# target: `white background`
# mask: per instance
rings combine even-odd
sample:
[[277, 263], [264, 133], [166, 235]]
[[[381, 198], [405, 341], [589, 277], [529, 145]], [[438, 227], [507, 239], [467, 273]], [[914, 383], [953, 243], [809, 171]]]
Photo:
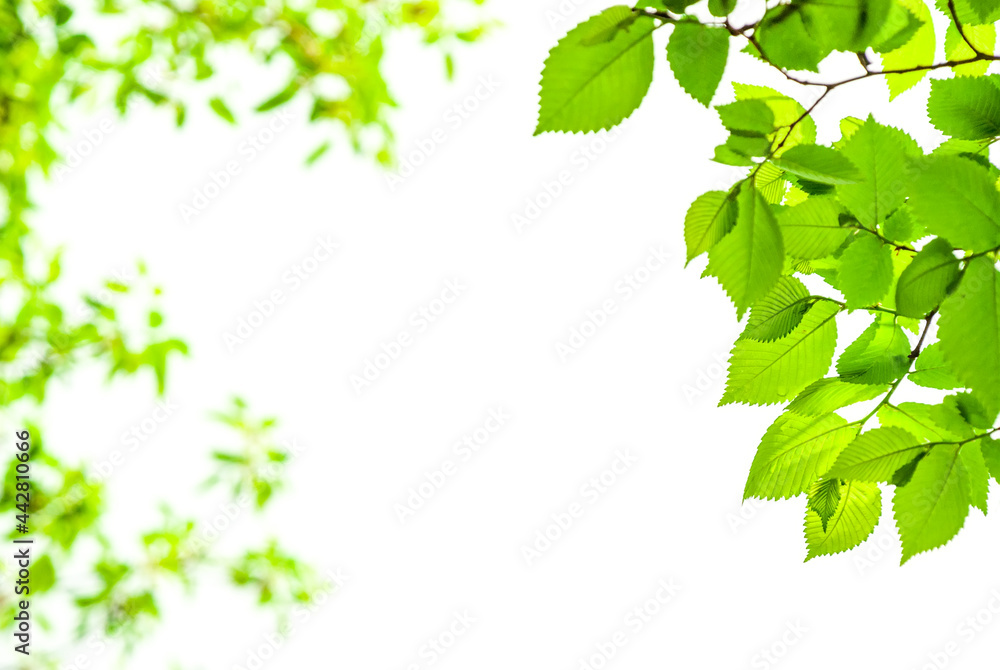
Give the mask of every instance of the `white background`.
[[[682, 215], [698, 193], [732, 184], [738, 172], [708, 161], [724, 134], [716, 116], [687, 97], [671, 78], [658, 33], [656, 79], [643, 107], [612, 136], [532, 136], [540, 65], [557, 38], [603, 5], [544, 2], [506, 0], [488, 8], [505, 25], [479, 45], [459, 51], [456, 81], [445, 83], [439, 55], [405, 39], [392, 41], [385, 67], [402, 110], [394, 119], [403, 158], [432, 140], [434, 153], [392, 190], [384, 172], [342, 145], [310, 170], [301, 161], [330, 130], [307, 126], [303, 111], [251, 162], [238, 149], [268, 121], [248, 116], [234, 129], [200, 108], [179, 133], [166, 112], [139, 110], [125, 123], [101, 108], [77, 115], [64, 138], [68, 148], [108, 118], [116, 122], [93, 155], [60, 182], [40, 188], [34, 221], [48, 246], [64, 245], [67, 296], [99, 288], [101, 279], [144, 259], [164, 291], [165, 328], [191, 343], [192, 357], [173, 361], [167, 396], [178, 408], [109, 480], [110, 522], [122, 540], [158, 523], [157, 499], [205, 522], [218, 513], [221, 500], [194, 495], [208, 471], [208, 451], [228, 438], [206, 416], [236, 393], [281, 420], [279, 434], [306, 447], [288, 470], [290, 485], [262, 521], [245, 509], [220, 549], [272, 535], [314, 564], [352, 578], [303, 623], [262, 668], [579, 668], [620, 630], [626, 635], [607, 668], [921, 668], [953, 641], [958, 654], [937, 667], [980, 668], [993, 664], [1000, 649], [999, 622], [969, 636], [957, 627], [990, 605], [1000, 550], [996, 524], [974, 511], [956, 542], [901, 566], [886, 493], [882, 524], [858, 551], [804, 563], [803, 500], [741, 505], [744, 480], [758, 440], [778, 408], [715, 407], [725, 385], [720, 366], [741, 326], [716, 282], [699, 278], [703, 259], [684, 269]], [[210, 579], [209, 586], [165, 605], [167, 625], [128, 666], [233, 669], [268, 651], [269, 619]], [[54, 385], [44, 424], [50, 449], [97, 463], [122, 446], [121, 435], [153, 414], [154, 400], [149, 377], [106, 384], [97, 367]], [[926, 149], [940, 140], [923, 119], [927, 82], [889, 106], [883, 82], [876, 79], [835, 91], [817, 113], [822, 142], [834, 140], [839, 117], [868, 114], [913, 130]], [[234, 158], [244, 169], [204, 212], [185, 224], [178, 209]], [[562, 361], [555, 348], [609, 297], [618, 309], [579, 352]], [[393, 509], [448, 459], [459, 469], [405, 524]], [[404, 330], [414, 341], [359, 395], [349, 380]], [[499, 406], [512, 418], [466, 463], [452, 447]], [[341, 247], [295, 291], [281, 278], [329, 234]], [[584, 513], [530, 566], [522, 549], [575, 502]], [[272, 93], [269, 83], [245, 65], [232, 75], [233, 108], [245, 109]], [[742, 54], [732, 51], [732, 79], [771, 83], [809, 103], [816, 91], [796, 90]], [[276, 288], [287, 300], [232, 352], [224, 340]], [[425, 332], [418, 332], [410, 317], [456, 279], [467, 288]], [[639, 630], [625, 622], [630, 611], [655, 596], [661, 579], [677, 583], [679, 592]], [[596, 502], [581, 488], [613, 463], [620, 449], [637, 459]], [[646, 262], [652, 247], [670, 257], [628, 301], [614, 286]], [[476, 622], [433, 664], [424, 646], [447, 631], [457, 613], [468, 613]], [[521, 232], [512, 221], [531, 201], [549, 205]], [[572, 180], [557, 198], [545, 199], [545, 186], [565, 170]], [[90, 667], [111, 667], [113, 655], [82, 650]], [[462, 103], [477, 107], [458, 125], [448, 111]], [[845, 56], [833, 66], [854, 73], [859, 65]], [[771, 648], [785, 654], [769, 665], [759, 654]], [[732, 99], [725, 82], [715, 102]], [[483, 77], [499, 85], [484, 96]]]

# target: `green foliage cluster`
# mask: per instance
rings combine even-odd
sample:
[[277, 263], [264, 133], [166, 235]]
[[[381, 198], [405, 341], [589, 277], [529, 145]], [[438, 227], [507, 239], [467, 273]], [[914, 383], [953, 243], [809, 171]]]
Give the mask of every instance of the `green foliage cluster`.
[[[310, 122], [325, 123], [355, 151], [386, 165], [394, 161], [390, 112], [396, 105], [382, 71], [386, 40], [396, 33], [409, 33], [442, 52], [447, 76], [453, 74], [452, 50], [456, 45], [477, 40], [488, 26], [479, 19], [480, 0], [191, 0], [101, 0], [95, 3], [54, 0], [4, 0], [0, 5], [0, 379], [0, 426], [8, 436], [28, 426], [32, 435], [31, 533], [45, 553], [33, 565], [32, 609], [39, 617], [64, 607], [79, 620], [78, 639], [101, 638], [113, 652], [128, 651], [160, 617], [162, 595], [174, 586], [190, 587], [202, 575], [222, 571], [238, 589], [251, 590], [260, 604], [284, 613], [296, 603], [307, 602], [320, 584], [314, 572], [271, 540], [234, 556], [220, 556], [204, 538], [203, 528], [164, 505], [164, 520], [129, 547], [114, 539], [105, 525], [105, 482], [85, 465], [70, 465], [46, 440], [38, 421], [51, 381], [69, 377], [83, 362], [98, 362], [112, 378], [151, 372], [159, 395], [166, 390], [168, 361], [189, 351], [184, 340], [166, 333], [166, 319], [156, 305], [161, 289], [150, 282], [145, 267], [109, 280], [78, 304], [66, 303], [60, 281], [60, 255], [42, 248], [31, 229], [32, 186], [61, 168], [57, 138], [68, 110], [114, 107], [124, 116], [139, 104], [167, 111], [172, 124], [183, 125], [193, 104], [201, 104], [231, 124], [247, 112], [268, 113], [286, 104], [306, 104]], [[217, 469], [209, 487], [227, 486], [233, 501], [249, 500], [250, 509], [261, 511], [280, 487], [287, 452], [273, 443], [274, 419], [253, 420], [240, 400], [216, 418], [241, 436], [237, 446], [213, 453]], [[284, 79], [276, 90], [262, 91], [253, 111], [238, 109], [224, 96], [234, 82], [226, 66], [241, 59]], [[31, 654], [21, 668], [57, 667], [63, 649]], [[11, 630], [12, 593], [0, 594], [1, 630]], [[13, 490], [3, 489], [0, 513], [12, 520], [16, 511]], [[318, 147], [305, 161], [311, 164], [331, 147], [333, 140]], [[139, 311], [141, 323], [126, 317]]]
[[[587, 132], [613, 127], [639, 106], [651, 83], [655, 57], [653, 32], [671, 26], [666, 56], [675, 79], [693, 99], [708, 107], [722, 81], [733, 45], [813, 95], [808, 106], [773, 89], [754, 84], [734, 83], [735, 100], [715, 107], [728, 138], [715, 151], [714, 161], [746, 168], [746, 175], [727, 191], [711, 191], [698, 197], [687, 212], [683, 228], [688, 261], [708, 253], [704, 274], [717, 280], [747, 324], [733, 347], [722, 404], [787, 405], [763, 436], [751, 466], [743, 496], [768, 499], [805, 497], [804, 526], [808, 558], [855, 548], [871, 534], [882, 514], [882, 487], [892, 486], [892, 511], [902, 542], [902, 561], [946, 543], [960, 531], [973, 507], [986, 514], [989, 478], [1000, 479], [1000, 442], [993, 439], [1000, 406], [1000, 212], [999, 169], [989, 160], [989, 148], [1000, 136], [1000, 76], [986, 74], [994, 56], [1000, 0], [937, 0], [947, 22], [945, 36], [936, 38], [931, 10], [922, 0], [793, 0], [768, 7], [757, 20], [737, 26], [731, 19], [736, 0], [652, 0], [639, 7], [613, 6], [575, 27], [552, 49], [542, 72], [538, 131]], [[813, 112], [833, 90], [870, 78], [883, 78], [893, 99], [935, 71], [927, 104], [928, 120], [948, 138], [928, 152], [903, 131], [870, 117], [841, 120], [840, 138], [829, 146], [818, 144]], [[858, 74], [828, 83], [812, 76], [835, 51], [857, 59]], [[868, 328], [837, 355], [838, 322], [852, 311], [867, 318]], [[936, 403], [904, 401], [901, 395], [915, 386], [942, 391]], [[943, 42], [944, 60], [935, 56]]]

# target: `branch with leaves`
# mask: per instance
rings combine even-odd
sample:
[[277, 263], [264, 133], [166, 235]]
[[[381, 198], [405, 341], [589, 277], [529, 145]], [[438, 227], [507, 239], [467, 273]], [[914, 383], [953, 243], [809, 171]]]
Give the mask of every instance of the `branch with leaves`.
[[[676, 81], [696, 102], [709, 106], [725, 73], [733, 42], [743, 42], [742, 52], [806, 90], [821, 90], [808, 106], [776, 90], [751, 83], [734, 83], [735, 101], [715, 106], [728, 137], [715, 151], [714, 161], [748, 170], [730, 190], [699, 195], [688, 211], [683, 224], [688, 263], [707, 253], [704, 275], [715, 277], [746, 324], [732, 351], [722, 404], [786, 405], [759, 443], [743, 497], [782, 499], [804, 496], [807, 558], [846, 551], [864, 542], [882, 517], [882, 488], [893, 486], [892, 511], [902, 542], [902, 560], [945, 544], [959, 532], [973, 506], [986, 514], [989, 478], [1000, 480], [1000, 442], [993, 439], [1000, 410], [1000, 212], [999, 169], [989, 161], [988, 149], [1000, 136], [1000, 78], [986, 73], [993, 60], [1000, 0], [939, 0], [936, 9], [947, 18], [943, 59], [939, 61], [931, 11], [922, 0], [848, 0], [836, 3], [796, 0], [767, 8], [757, 20], [737, 27], [732, 21], [736, 0], [708, 0], [706, 8], [688, 0], [656, 0], [639, 7], [613, 6], [572, 29], [551, 51], [542, 72], [538, 132], [595, 132], [616, 126], [639, 106], [654, 78], [654, 31], [670, 26], [666, 57]], [[934, 72], [951, 76], [932, 79], [926, 107], [931, 123], [948, 138], [928, 152], [901, 129], [878, 123], [873, 117], [842, 119], [840, 139], [829, 146], [818, 144], [813, 113], [833, 90], [875, 77], [883, 78], [893, 100]], [[835, 81], [820, 81], [821, 65], [834, 52], [854, 53], [863, 72]], [[868, 319], [868, 328], [837, 355], [838, 322], [853, 313]], [[899, 399], [917, 387], [945, 392], [935, 404]]]

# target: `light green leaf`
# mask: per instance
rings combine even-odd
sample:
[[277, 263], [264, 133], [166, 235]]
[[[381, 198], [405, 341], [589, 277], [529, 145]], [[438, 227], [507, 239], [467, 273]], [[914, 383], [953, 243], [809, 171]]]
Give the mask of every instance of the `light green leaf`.
[[791, 70], [802, 70], [818, 72], [818, 65], [829, 53], [829, 49], [823, 49], [817, 41], [807, 32], [799, 6], [791, 5], [777, 5], [768, 11], [757, 30], [755, 35], [766, 59], [775, 65]]
[[810, 144], [804, 144], [791, 148], [773, 161], [778, 167], [786, 171], [817, 183], [835, 185], [856, 183], [861, 177], [856, 167], [846, 158], [834, 149], [820, 145]]
[[891, 248], [872, 234], [860, 233], [844, 251], [840, 260], [840, 271], [838, 277], [838, 288], [843, 292], [848, 308], [855, 309], [879, 303], [889, 290], [893, 279], [893, 265]]
[[929, 233], [945, 238], [957, 248], [980, 252], [1000, 246], [1000, 196], [988, 169], [976, 162], [963, 157], [943, 155], [927, 158], [922, 170], [916, 179], [910, 200], [910, 207]]
[[[945, 44], [945, 55], [948, 60], [966, 60], [971, 58], [975, 55], [969, 45], [956, 28], [953, 22], [949, 22], [946, 29]], [[981, 53], [993, 53], [996, 43], [996, 29], [993, 24], [979, 26], [963, 26], [965, 37], [975, 45]], [[953, 70], [956, 76], [983, 76], [987, 71], [991, 62], [985, 60], [982, 61], [954, 67]]]
[[810, 260], [822, 258], [830, 255], [842, 245], [852, 231], [841, 226], [839, 221], [840, 207], [836, 200], [831, 197], [814, 196], [807, 199], [800, 204], [782, 209], [778, 216], [778, 220], [785, 246], [786, 253], [795, 258]]
[[920, 386], [936, 389], [949, 390], [962, 387], [962, 383], [955, 375], [950, 366], [945, 360], [942, 348], [938, 341], [924, 348], [916, 360], [915, 370], [907, 376], [910, 381]]
[[808, 549], [807, 560], [823, 555], [837, 554], [857, 546], [871, 535], [881, 515], [881, 492], [877, 484], [849, 481], [843, 485], [837, 509], [824, 527], [820, 517], [813, 509], [807, 509], [805, 521], [805, 533]]
[[877, 414], [881, 427], [900, 427], [925, 442], [954, 441], [964, 439], [968, 434], [968, 426], [955, 408], [942, 404], [934, 405], [912, 402], [905, 402], [898, 405], [886, 405], [880, 408]]
[[762, 342], [768, 342], [785, 337], [799, 324], [812, 303], [809, 292], [801, 282], [793, 277], [782, 276], [769, 293], [752, 307], [748, 323], [740, 339], [750, 339]]
[[217, 97], [210, 98], [209, 104], [212, 110], [221, 118], [231, 124], [235, 124], [236, 122], [234, 116], [228, 107], [222, 99]]
[[971, 442], [961, 446], [959, 454], [962, 462], [968, 474], [969, 479], [971, 504], [985, 514], [988, 512], [989, 472], [979, 442]]
[[803, 417], [787, 411], [779, 417], [766, 432], [760, 444], [752, 465], [744, 493], [744, 498], [787, 498], [806, 492], [821, 474], [829, 469], [839, 453], [854, 437], [858, 430], [856, 425], [848, 423], [836, 414], [831, 414], [820, 417]]
[[903, 330], [895, 323], [890, 315], [880, 313], [859, 338], [845, 349], [837, 361], [837, 372], [844, 381], [863, 384], [884, 384], [893, 382], [905, 373], [910, 367], [910, 343]]
[[670, 66], [678, 82], [684, 90], [696, 100], [707, 107], [712, 99], [724, 73], [728, 56], [730, 35], [728, 31], [722, 28], [710, 27], [700, 23], [684, 22], [676, 25], [668, 41], [667, 54]]
[[835, 50], [852, 52], [863, 51], [873, 43], [889, 16], [890, 0], [826, 0], [822, 2], [802, 3], [802, 13], [807, 28], [812, 36], [827, 47]]
[[769, 404], [782, 402], [797, 394], [828, 372], [836, 344], [836, 316], [841, 310], [836, 304], [824, 301], [813, 305], [797, 327], [784, 338], [771, 342], [759, 342], [752, 340], [738, 340], [732, 352], [726, 389], [720, 404], [739, 402], [750, 404]]
[[840, 152], [857, 167], [863, 180], [855, 184], [837, 185], [837, 193], [842, 202], [866, 228], [873, 229], [902, 204], [907, 196], [911, 182], [910, 160], [923, 154], [914, 140], [900, 130], [878, 124], [871, 117], [841, 147]]
[[[933, 64], [935, 59], [936, 43], [931, 13], [924, 0], [901, 0], [900, 4], [913, 13], [921, 22], [921, 26], [905, 45], [882, 55], [882, 66], [884, 70], [903, 70]], [[913, 72], [886, 75], [885, 77], [891, 100], [920, 82], [927, 75], [927, 70], [918, 70]]]
[[991, 259], [980, 257], [970, 261], [958, 288], [942, 304], [938, 332], [942, 353], [957, 377], [990, 405], [988, 409], [997, 409], [1000, 404], [1000, 276]]
[[733, 133], [750, 134], [760, 137], [764, 137], [774, 131], [775, 125], [775, 119], [773, 111], [763, 100], [738, 100], [732, 103], [717, 106], [716, 110], [724, 126]]
[[608, 26], [626, 21], [633, 15], [628, 6], [614, 6], [573, 28], [550, 52], [542, 72], [539, 119], [535, 134], [551, 131], [588, 132], [611, 128], [627, 117], [639, 106], [651, 83], [655, 57], [652, 36], [654, 21], [642, 16], [628, 27], [619, 31], [608, 41], [585, 46], [582, 42]]
[[897, 471], [926, 451], [927, 447], [922, 441], [902, 428], [894, 427], [881, 427], [861, 434], [843, 450], [830, 470], [823, 476], [867, 482], [890, 482]]
[[928, 113], [931, 123], [942, 132], [957, 139], [976, 140], [990, 138], [1000, 135], [1000, 88], [987, 78], [973, 77], [958, 77], [951, 79], [937, 79], [931, 82], [931, 91], [928, 101]]
[[874, 385], [857, 384], [843, 381], [839, 378], [825, 378], [817, 381], [807, 387], [788, 405], [787, 410], [806, 416], [814, 416], [831, 412], [856, 403], [871, 400], [886, 393], [889, 388], [888, 384]]
[[903, 272], [898, 282], [896, 292], [896, 310], [899, 314], [915, 318], [922, 318], [929, 312], [938, 307], [959, 274], [959, 263], [950, 244], [945, 239], [937, 238], [925, 246]]
[[971, 502], [969, 475], [959, 455], [959, 448], [952, 446], [943, 445], [932, 449], [918, 464], [912, 478], [907, 485], [896, 488], [893, 502], [895, 519], [903, 545], [902, 564], [919, 553], [944, 545], [963, 527]]
[[685, 217], [684, 230], [688, 261], [709, 250], [725, 236], [735, 225], [737, 217], [737, 208], [735, 194], [718, 191], [711, 191], [702, 195], [692, 203]]
[[705, 275], [716, 276], [736, 307], [738, 315], [742, 316], [749, 306], [768, 293], [777, 281], [783, 266], [784, 254], [780, 230], [769, 205], [754, 188], [744, 185], [737, 197], [738, 214], [736, 224], [732, 231], [710, 250]]
[[816, 139], [816, 125], [811, 116], [805, 114], [805, 108], [795, 100], [771, 88], [734, 82], [733, 86], [737, 100], [759, 100], [765, 103], [771, 111], [774, 117], [774, 123], [776, 127], [787, 128], [794, 124], [794, 128], [788, 133], [782, 151], [786, 151], [795, 145], [815, 143]]

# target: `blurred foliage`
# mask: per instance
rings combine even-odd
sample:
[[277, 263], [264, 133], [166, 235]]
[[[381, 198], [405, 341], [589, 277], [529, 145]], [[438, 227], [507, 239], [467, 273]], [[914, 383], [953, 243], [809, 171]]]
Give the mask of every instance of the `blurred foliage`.
[[[189, 351], [183, 340], [166, 332], [165, 318], [156, 305], [160, 293], [141, 264], [129, 276], [107, 279], [98, 291], [69, 306], [59, 294], [60, 254], [46, 251], [32, 234], [27, 215], [34, 206], [29, 186], [65, 167], [57, 138], [69, 109], [113, 107], [124, 116], [138, 105], [167, 109], [176, 125], [183, 125], [192, 107], [234, 124], [249, 113], [266, 113], [291, 103], [308, 106], [310, 122], [330, 122], [330, 138], [305, 159], [312, 164], [342, 137], [352, 150], [387, 165], [394, 159], [390, 112], [396, 105], [382, 71], [387, 37], [407, 32], [441, 51], [448, 78], [454, 73], [453, 47], [477, 40], [488, 26], [480, 19], [479, 0], [308, 0], [292, 3], [273, 0], [99, 0], [93, 4], [52, 0], [0, 0], [0, 413], [4, 435], [28, 427], [32, 436], [30, 526], [43, 556], [35, 556], [32, 575], [35, 624], [47, 624], [34, 600], [63, 604], [78, 615], [77, 641], [96, 653], [126, 653], [161, 619], [163, 594], [174, 586], [190, 590], [205, 573], [218, 572], [237, 588], [249, 590], [257, 604], [281, 613], [328, 585], [271, 539], [232, 556], [218, 556], [211, 531], [163, 506], [162, 521], [127, 548], [115, 544], [105, 526], [105, 479], [84, 465], [69, 465], [44, 441], [37, 421], [50, 381], [67, 377], [85, 360], [103, 365], [109, 378], [149, 373], [160, 396], [166, 390], [168, 361]], [[216, 470], [206, 486], [229, 495], [232, 510], [260, 513], [281, 487], [289, 451], [273, 443], [274, 418], [254, 419], [241, 399], [214, 418], [233, 430], [238, 439], [211, 454]], [[262, 92], [252, 109], [243, 109], [226, 98], [234, 83], [227, 67], [242, 57], [267, 74], [280, 73], [284, 84]], [[56, 667], [64, 650], [35, 650], [22, 668]], [[12, 460], [6, 473], [0, 511], [13, 519]], [[14, 594], [0, 591], [2, 630], [9, 634]], [[123, 305], [142, 302], [140, 322], [129, 321]]]

